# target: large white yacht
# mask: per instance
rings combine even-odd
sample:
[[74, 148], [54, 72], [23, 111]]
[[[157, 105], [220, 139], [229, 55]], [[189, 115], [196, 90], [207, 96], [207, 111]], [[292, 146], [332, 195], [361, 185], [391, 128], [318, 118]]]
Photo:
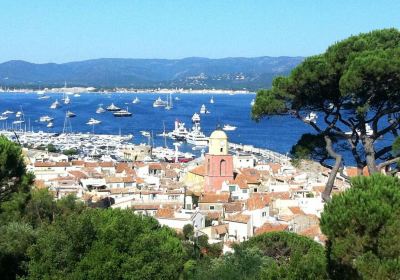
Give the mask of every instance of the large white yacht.
[[202, 131], [199, 123], [195, 123], [191, 130], [187, 135], [186, 139], [187, 143], [197, 146], [207, 146], [208, 144], [208, 139]]
[[185, 126], [185, 123], [181, 122], [178, 121], [180, 120], [176, 120], [175, 123], [175, 127], [173, 131], [169, 133], [169, 136], [173, 139], [181, 141], [185, 141], [188, 134], [188, 132]]
[[192, 117], [192, 122], [195, 123], [199, 123], [201, 119], [200, 120], [200, 115], [198, 113], [194, 113]]

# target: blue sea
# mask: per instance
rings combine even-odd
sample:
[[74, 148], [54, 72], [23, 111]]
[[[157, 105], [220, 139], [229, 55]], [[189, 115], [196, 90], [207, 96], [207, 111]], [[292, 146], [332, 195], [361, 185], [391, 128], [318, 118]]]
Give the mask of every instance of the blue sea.
[[[139, 133], [143, 130], [153, 132], [154, 146], [160, 146], [164, 145], [164, 139], [155, 135], [163, 132], [163, 124], [168, 132], [174, 129], [174, 121], [178, 119], [186, 124], [186, 128], [191, 128], [191, 117], [195, 112], [199, 112], [201, 105], [205, 104], [210, 114], [201, 114], [201, 126], [207, 137], [219, 125], [229, 124], [237, 127], [236, 131], [227, 131], [229, 141], [236, 143], [247, 144], [276, 151], [284, 154], [289, 152], [291, 148], [303, 133], [313, 132], [309, 126], [290, 116], [280, 116], [272, 117], [256, 122], [251, 119], [251, 100], [255, 98], [255, 94], [237, 94], [233, 95], [223, 94], [172, 94], [173, 107], [170, 111], [163, 108], [155, 108], [151, 105], [159, 96], [165, 101], [168, 95], [164, 94], [134, 93], [82, 93], [80, 97], [70, 96], [72, 102], [68, 105], [61, 104], [62, 94], [49, 94], [50, 99], [40, 100], [36, 93], [0, 93], [0, 113], [9, 110], [16, 112], [22, 110], [25, 116], [26, 125], [30, 124], [34, 131], [57, 132], [62, 132], [64, 123], [65, 112], [69, 110], [77, 114], [76, 118], [71, 118], [72, 131], [77, 132], [92, 132], [93, 127], [85, 124], [91, 117], [103, 122], [95, 127], [93, 132], [103, 134], [134, 134], [133, 143], [146, 143], [147, 139]], [[102, 114], [95, 114], [99, 104], [103, 104], [104, 109], [112, 103], [133, 113], [133, 117], [121, 118], [114, 117], [110, 111]], [[48, 115], [54, 118], [54, 128], [47, 128], [45, 123], [39, 123], [39, 116]], [[48, 108], [57, 98], [62, 106], [56, 110]], [[185, 144], [180, 148], [184, 151], [192, 151], [192, 146]], [[16, 116], [12, 114], [7, 121], [9, 127]], [[140, 99], [140, 103], [132, 105], [132, 101], [136, 96]], [[168, 139], [166, 144], [173, 149], [172, 140]], [[0, 121], [0, 129], [6, 125], [5, 121]], [[215, 101], [214, 105], [209, 102], [212, 95]], [[346, 157], [347, 163], [351, 162], [350, 157]], [[180, 100], [174, 100], [178, 96]]]

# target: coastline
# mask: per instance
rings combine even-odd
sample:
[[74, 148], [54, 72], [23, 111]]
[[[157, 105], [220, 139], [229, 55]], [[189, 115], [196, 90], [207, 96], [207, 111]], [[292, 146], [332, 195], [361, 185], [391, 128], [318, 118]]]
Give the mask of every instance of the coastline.
[[120, 93], [127, 94], [208, 94], [206, 95], [213, 94], [217, 95], [220, 94], [228, 94], [232, 95], [239, 94], [256, 94], [256, 91], [242, 90], [213, 89], [135, 89], [117, 88], [113, 90], [99, 90], [90, 87], [86, 88], [80, 87], [73, 87], [71, 88], [56, 88], [40, 90], [26, 89], [1, 89], [0, 94], [7, 93], [18, 93], [25, 94], [30, 93], [53, 94], [57, 94], [69, 92], [71, 93], [88, 94], [92, 93], [103, 94], [111, 94], [115, 93], [122, 94]]

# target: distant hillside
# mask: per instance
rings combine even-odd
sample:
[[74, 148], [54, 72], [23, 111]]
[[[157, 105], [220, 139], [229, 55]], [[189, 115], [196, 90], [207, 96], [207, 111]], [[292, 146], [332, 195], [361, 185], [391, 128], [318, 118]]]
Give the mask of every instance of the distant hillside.
[[151, 88], [165, 87], [204, 88], [255, 89], [269, 87], [274, 76], [287, 74], [304, 59], [300, 57], [270, 57], [213, 59], [192, 57], [181, 59], [119, 59], [107, 58], [57, 64], [53, 63], [37, 64], [16, 60], [0, 63], [0, 86], [20, 86], [31, 87], [58, 86], [63, 85], [65, 81], [71, 86], [118, 87]]

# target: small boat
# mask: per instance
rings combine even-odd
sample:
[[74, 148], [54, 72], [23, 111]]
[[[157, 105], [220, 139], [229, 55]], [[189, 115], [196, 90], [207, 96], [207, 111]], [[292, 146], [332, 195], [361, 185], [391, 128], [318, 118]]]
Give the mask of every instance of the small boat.
[[177, 95], [175, 98], [176, 101], [179, 101], [180, 99]]
[[70, 104], [71, 100], [70, 100], [69, 96], [66, 96], [64, 100], [64, 104], [67, 104], [65, 105]]
[[232, 131], [236, 130], [237, 127], [236, 126], [232, 126], [228, 124], [225, 124], [222, 129], [225, 131]]
[[0, 117], [0, 121], [3, 121], [8, 119], [8, 116], [5, 116], [1, 115]]
[[44, 96], [40, 96], [38, 99], [42, 100], [46, 100], [50, 98], [50, 96], [46, 95], [42, 95]]
[[6, 116], [15, 113], [13, 111], [7, 110], [3, 112], [2, 115]]
[[77, 93], [72, 96], [76, 97], [80, 97], [81, 95]]
[[16, 120], [11, 123], [15, 124], [20, 124], [24, 123], [24, 120]]
[[126, 110], [120, 110], [116, 112], [115, 112], [112, 114], [116, 117], [131, 117], [132, 115], [132, 113], [128, 111], [128, 107]]
[[54, 126], [53, 122], [49, 122], [46, 126], [49, 128], [52, 128]]
[[163, 107], [167, 106], [167, 102], [162, 100], [159, 96], [158, 99], [156, 99], [153, 103], [153, 107]]
[[253, 100], [250, 102], [251, 107], [252, 106], [256, 105], [255, 104], [255, 99], [251, 99]]
[[102, 122], [93, 118], [90, 118], [88, 122], [85, 124], [90, 125], [96, 125], [101, 123]]
[[39, 95], [44, 95], [46, 91], [44, 90], [39, 90], [35, 92]]
[[198, 113], [194, 113], [194, 115], [192, 117], [192, 121], [193, 123], [197, 123], [200, 122], [201, 118], [200, 120], [200, 115]]
[[[373, 130], [369, 124], [367, 122], [365, 125], [366, 135], [368, 136], [372, 136], [373, 134]], [[358, 135], [362, 134], [361, 133], [359, 129], [356, 129], [357, 136]], [[347, 131], [349, 132], [345, 132], [346, 135], [352, 135], [352, 131]]]
[[132, 101], [132, 104], [136, 104], [140, 103], [140, 101], [138, 97], [134, 97], [136, 98]]
[[118, 107], [113, 104], [115, 103], [111, 103], [111, 105], [106, 108], [107, 111], [111, 111], [114, 112], [122, 110]]
[[104, 113], [106, 111], [101, 105], [97, 108], [96, 113], [99, 114]]
[[318, 115], [316, 113], [312, 112], [310, 112], [307, 116], [303, 118], [303, 121], [307, 123], [316, 123], [316, 121], [318, 117]]
[[19, 118], [22, 116], [22, 112], [20, 111], [19, 110], [16, 114], [16, 117]]
[[146, 131], [140, 131], [141, 134], [145, 137], [150, 137], [150, 132]]
[[70, 111], [67, 111], [66, 114], [67, 117], [71, 118], [76, 117], [76, 114]]
[[57, 100], [51, 104], [50, 109], [57, 109], [60, 105], [61, 104], [57, 101], [59, 100]]
[[210, 100], [210, 103], [213, 104], [214, 104], [214, 100], [213, 95]]
[[44, 116], [41, 116], [39, 120], [41, 122], [51, 122], [55, 119], [47, 115]]
[[206, 104], [202, 104], [201, 108], [200, 109], [200, 114], [209, 114], [210, 113], [207, 109], [205, 105]]

